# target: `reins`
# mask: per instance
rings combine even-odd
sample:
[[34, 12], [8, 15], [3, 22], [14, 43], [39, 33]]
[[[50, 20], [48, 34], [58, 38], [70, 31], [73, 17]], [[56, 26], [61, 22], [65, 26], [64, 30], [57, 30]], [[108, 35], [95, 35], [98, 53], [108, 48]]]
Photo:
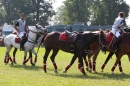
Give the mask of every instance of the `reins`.
[[[108, 47], [102, 43], [100, 36], [102, 34], [99, 34], [99, 47], [100, 49], [104, 47]], [[100, 45], [101, 43], [101, 47]]]

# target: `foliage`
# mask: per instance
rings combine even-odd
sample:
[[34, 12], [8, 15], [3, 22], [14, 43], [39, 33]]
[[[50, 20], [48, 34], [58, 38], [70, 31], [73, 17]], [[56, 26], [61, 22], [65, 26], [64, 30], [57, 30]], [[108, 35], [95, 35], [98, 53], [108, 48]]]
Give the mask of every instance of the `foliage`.
[[67, 0], [65, 1], [64, 2], [64, 9], [57, 11], [60, 13], [62, 13], [61, 19], [62, 19], [63, 24], [73, 24], [75, 22], [84, 22], [86, 25], [87, 21], [91, 21], [92, 25], [112, 25], [119, 12], [124, 12], [125, 14], [125, 18], [128, 17], [129, 9], [130, 8], [126, 3], [124, 0]]
[[[121, 59], [122, 63], [123, 69], [126, 74], [122, 74], [119, 72], [118, 65], [115, 71], [115, 75], [111, 75], [111, 68], [113, 65], [116, 57], [114, 55], [110, 61], [106, 66], [103, 73], [101, 72], [100, 71], [101, 66], [105, 60], [107, 55], [105, 55], [101, 52], [98, 57], [96, 63], [97, 69], [96, 69], [98, 73], [90, 73], [86, 71], [87, 75], [87, 76], [82, 75], [80, 71], [77, 66], [78, 64], [77, 59], [76, 61], [73, 65], [67, 72], [65, 75], [63, 72], [64, 68], [67, 66], [72, 58], [73, 54], [66, 53], [62, 51], [59, 51], [58, 55], [56, 57], [56, 61], [58, 68], [58, 72], [60, 73], [55, 74], [53, 70], [54, 70], [54, 68], [49, 56], [47, 62], [47, 73], [44, 73], [42, 68], [43, 64], [43, 56], [45, 52], [45, 49], [43, 48], [40, 49], [38, 55], [38, 60], [35, 67], [34, 65], [34, 67], [30, 65], [30, 62], [27, 63], [27, 66], [23, 66], [22, 63], [24, 54], [23, 53], [23, 52], [18, 51], [16, 55], [16, 59], [17, 63], [16, 65], [11, 65], [10, 63], [7, 65], [4, 64], [3, 61], [5, 53], [5, 47], [0, 47], [0, 57], [1, 55], [0, 62], [0, 85], [3, 86], [9, 86], [7, 85], [14, 86], [55, 86], [113, 86], [111, 85], [118, 86], [129, 86], [130, 82], [130, 71], [128, 58], [126, 55]], [[12, 56], [12, 50], [10, 55]], [[36, 49], [37, 51], [37, 48]]]
[[[38, 22], [42, 24], [47, 24], [48, 22], [47, 20], [55, 14], [54, 10], [52, 9], [52, 5], [51, 3], [44, 0], [1, 0], [0, 3], [1, 1], [1, 6], [4, 8], [5, 14], [4, 13], [5, 21], [3, 22], [1, 22], [1, 24], [5, 22], [7, 22], [11, 24], [15, 24], [13, 23], [19, 18], [19, 14], [21, 13], [25, 13], [27, 22], [28, 25], [32, 25]], [[0, 14], [3, 14], [1, 11]]]
[[93, 25], [112, 25], [115, 19], [118, 15], [119, 12], [123, 12], [125, 13], [125, 17], [128, 17], [129, 10], [129, 6], [126, 4], [127, 3], [123, 1], [125, 0], [93, 0], [91, 7], [91, 11], [92, 9], [91, 13], [92, 17], [91, 20]]
[[82, 22], [86, 23], [89, 19], [90, 15], [89, 8], [89, 3], [86, 2], [89, 0], [67, 0], [64, 2], [65, 6], [64, 12], [62, 12], [62, 16], [65, 24], [73, 24], [75, 22]]

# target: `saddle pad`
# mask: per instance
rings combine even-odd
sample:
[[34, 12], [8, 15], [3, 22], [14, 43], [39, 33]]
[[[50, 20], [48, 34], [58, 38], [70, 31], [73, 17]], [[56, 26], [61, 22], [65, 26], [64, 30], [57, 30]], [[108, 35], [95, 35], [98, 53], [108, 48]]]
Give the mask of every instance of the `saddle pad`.
[[112, 41], [113, 37], [110, 33], [106, 33], [106, 42], [109, 43]]
[[62, 32], [59, 37], [59, 40], [64, 41], [68, 42], [66, 41], [68, 41], [68, 36], [64, 33], [66, 32]]
[[20, 43], [20, 38], [18, 37], [15, 38], [15, 43]]

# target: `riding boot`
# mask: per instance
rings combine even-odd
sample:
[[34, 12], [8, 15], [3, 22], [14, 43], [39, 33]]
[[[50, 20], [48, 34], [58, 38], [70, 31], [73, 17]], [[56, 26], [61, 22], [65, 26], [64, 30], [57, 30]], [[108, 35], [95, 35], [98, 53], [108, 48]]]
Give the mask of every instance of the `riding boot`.
[[120, 35], [114, 42], [112, 48], [113, 50], [117, 51], [119, 43], [121, 42], [122, 38]]
[[70, 47], [70, 51], [74, 51], [74, 45], [71, 44]]
[[24, 49], [24, 44], [26, 40], [26, 36], [22, 36], [22, 38], [20, 44], [20, 51], [23, 51]]

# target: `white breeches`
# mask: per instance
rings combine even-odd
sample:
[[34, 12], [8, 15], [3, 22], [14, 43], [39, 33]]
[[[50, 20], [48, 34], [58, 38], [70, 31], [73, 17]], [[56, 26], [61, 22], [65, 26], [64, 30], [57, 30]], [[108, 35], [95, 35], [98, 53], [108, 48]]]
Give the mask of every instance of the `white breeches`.
[[120, 35], [120, 30], [115, 29], [117, 28], [112, 28], [112, 31], [111, 32], [118, 38]]
[[19, 32], [21, 33], [17, 35], [21, 38], [22, 38], [22, 35], [23, 37], [25, 32]]

